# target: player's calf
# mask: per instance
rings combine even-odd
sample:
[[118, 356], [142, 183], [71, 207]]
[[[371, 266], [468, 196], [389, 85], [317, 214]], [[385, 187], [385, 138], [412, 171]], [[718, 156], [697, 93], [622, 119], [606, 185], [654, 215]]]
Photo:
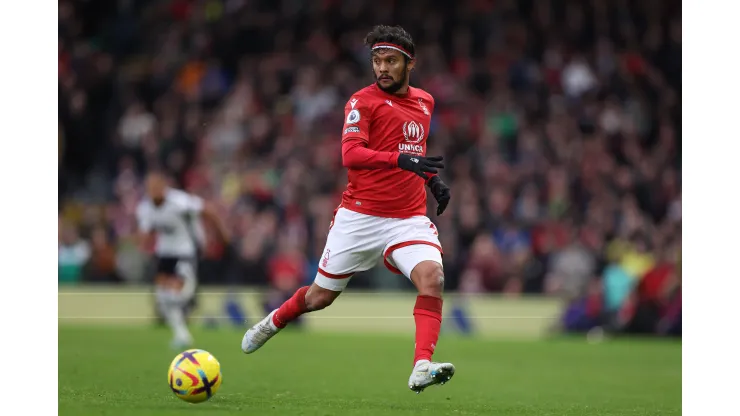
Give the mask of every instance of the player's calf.
[[337, 299], [341, 292], [329, 290], [321, 287], [313, 283], [308, 290], [305, 298], [306, 308], [308, 312], [321, 310], [329, 306]]
[[311, 287], [306, 286], [298, 289], [294, 295], [266, 317], [247, 331], [244, 336], [242, 342], [242, 351], [248, 354], [253, 352], [260, 348], [271, 338], [289, 323], [303, 314], [326, 308], [342, 293], [322, 288], [314, 283]]
[[418, 291], [420, 296], [430, 296], [440, 298], [442, 297], [444, 282], [444, 272], [441, 264], [435, 261], [426, 260], [420, 263], [411, 271], [411, 279]]
[[323, 309], [331, 305], [341, 292], [332, 291], [322, 288], [314, 283], [310, 287], [306, 286], [297, 290], [295, 294], [275, 311], [272, 321], [276, 327], [282, 328], [303, 314]]
[[158, 307], [167, 324], [173, 332], [172, 347], [178, 349], [186, 348], [192, 343], [193, 339], [187, 327], [185, 315], [185, 311], [187, 304], [192, 298], [191, 293], [185, 291], [181, 279], [174, 277], [165, 277], [159, 276], [155, 292], [156, 299]]
[[417, 367], [422, 362], [430, 362], [438, 341], [442, 318], [442, 308], [443, 304], [442, 295], [444, 278], [442, 266], [438, 261], [425, 260], [416, 265], [411, 272], [411, 279], [419, 291], [413, 313], [416, 327], [415, 340], [414, 366]]

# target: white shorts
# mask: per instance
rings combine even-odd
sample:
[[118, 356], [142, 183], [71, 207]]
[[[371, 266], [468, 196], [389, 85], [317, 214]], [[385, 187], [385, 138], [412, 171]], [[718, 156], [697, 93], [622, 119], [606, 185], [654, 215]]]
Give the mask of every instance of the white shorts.
[[403, 219], [378, 217], [359, 213], [340, 207], [335, 214], [328, 236], [315, 281], [318, 286], [333, 291], [343, 291], [354, 273], [368, 270], [374, 267], [382, 258], [386, 267], [395, 274], [402, 274], [409, 278], [414, 267], [423, 261], [430, 260], [442, 264], [442, 250], [436, 227], [427, 216], [417, 216]]

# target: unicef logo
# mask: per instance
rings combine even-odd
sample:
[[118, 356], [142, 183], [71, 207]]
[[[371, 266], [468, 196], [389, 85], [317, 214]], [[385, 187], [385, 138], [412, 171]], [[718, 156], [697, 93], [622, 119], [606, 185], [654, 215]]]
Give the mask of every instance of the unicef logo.
[[412, 121], [403, 123], [403, 132], [405, 140], [410, 143], [415, 144], [421, 142], [424, 138], [424, 130], [423, 125], [414, 121]]

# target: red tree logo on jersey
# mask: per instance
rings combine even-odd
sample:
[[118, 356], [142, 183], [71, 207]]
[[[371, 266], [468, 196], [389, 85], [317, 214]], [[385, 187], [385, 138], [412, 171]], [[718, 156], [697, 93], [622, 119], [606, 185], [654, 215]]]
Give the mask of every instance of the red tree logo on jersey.
[[330, 255], [330, 251], [331, 250], [327, 249], [326, 250], [323, 257], [322, 263], [322, 267], [326, 268], [327, 267]]
[[415, 144], [421, 142], [424, 138], [424, 130], [423, 125], [414, 121], [412, 121], [403, 123], [403, 132], [405, 140], [410, 143]]

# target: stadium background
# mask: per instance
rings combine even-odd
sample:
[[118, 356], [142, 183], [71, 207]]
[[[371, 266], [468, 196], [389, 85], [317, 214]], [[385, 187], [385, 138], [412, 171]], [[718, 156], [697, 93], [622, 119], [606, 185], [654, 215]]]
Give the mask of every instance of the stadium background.
[[[237, 293], [255, 287], [272, 304], [314, 277], [329, 221], [347, 180], [338, 151], [343, 106], [351, 93], [373, 81], [363, 37], [375, 23], [400, 24], [414, 36], [420, 62], [410, 82], [432, 93], [437, 101], [427, 153], [445, 155], [448, 167], [441, 176], [452, 188], [452, 202], [444, 216], [434, 217], [445, 250], [446, 290], [457, 299], [476, 298], [546, 309], [569, 330], [583, 330], [602, 324], [615, 331], [680, 334], [681, 292], [681, 2], [611, 1], [375, 1], [126, 0], [122, 1], [59, 1], [59, 286], [77, 296], [60, 296], [60, 310], [73, 304], [91, 317], [115, 305], [121, 310], [150, 306], [126, 303], [125, 296], [93, 303], [84, 291], [129, 291], [151, 280], [149, 258], [133, 244], [135, 206], [142, 194], [142, 175], [151, 167], [167, 168], [179, 186], [215, 203], [234, 234], [233, 255], [213, 241], [204, 252], [200, 271], [203, 292], [210, 286]], [[351, 290], [412, 291], [411, 285], [381, 267], [353, 278]], [[252, 297], [247, 308], [261, 310], [260, 297]]]

